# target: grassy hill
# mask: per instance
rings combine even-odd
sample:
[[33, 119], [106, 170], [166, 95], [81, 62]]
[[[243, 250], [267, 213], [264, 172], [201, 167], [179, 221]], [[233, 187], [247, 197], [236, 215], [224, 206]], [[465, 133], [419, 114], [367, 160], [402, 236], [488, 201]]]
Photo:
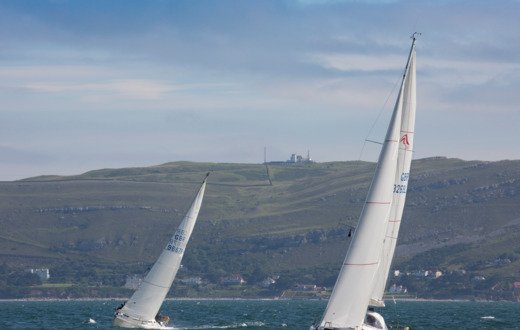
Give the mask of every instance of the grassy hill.
[[[267, 274], [281, 274], [279, 289], [303, 282], [332, 286], [348, 245], [348, 231], [356, 225], [375, 165], [367, 162], [337, 162], [300, 165], [269, 165], [271, 185], [264, 165], [175, 162], [152, 167], [96, 170], [75, 176], [44, 176], [13, 182], [0, 182], [0, 263], [10, 269], [48, 267], [55, 281], [120, 286], [128, 273], [142, 273], [156, 258], [188, 207], [205, 173], [212, 170], [199, 219], [185, 256], [186, 274], [200, 275], [213, 281], [226, 274], [240, 272], [251, 282]], [[442, 280], [434, 282], [402, 277], [391, 280], [410, 286], [422, 296], [446, 295], [443, 289], [460, 280], [469, 291], [489, 295], [493, 286], [507, 291], [511, 282], [520, 280], [520, 161], [479, 162], [437, 157], [414, 161], [395, 266], [402, 270], [439, 269], [445, 273], [466, 270], [465, 275], [441, 286]], [[478, 274], [486, 279], [475, 284], [472, 279]]]

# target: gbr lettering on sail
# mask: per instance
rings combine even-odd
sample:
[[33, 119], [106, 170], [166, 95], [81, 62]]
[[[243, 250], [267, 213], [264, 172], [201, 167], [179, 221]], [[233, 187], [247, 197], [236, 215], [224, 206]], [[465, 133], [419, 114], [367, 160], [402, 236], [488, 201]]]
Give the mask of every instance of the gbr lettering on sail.
[[[394, 184], [394, 186], [393, 193], [400, 194], [405, 194], [407, 191], [407, 187], [409, 176], [409, 172], [402, 172], [400, 176], [400, 183], [398, 184]], [[409, 142], [408, 134], [405, 134], [401, 137], [400, 142], [404, 145], [404, 149], [405, 148], [409, 147], [410, 143]]]
[[179, 246], [181, 242], [184, 242], [186, 238], [184, 229], [178, 229], [175, 234], [173, 238], [171, 239], [170, 240], [166, 248], [166, 250], [181, 254], [185, 251], [183, 248]]

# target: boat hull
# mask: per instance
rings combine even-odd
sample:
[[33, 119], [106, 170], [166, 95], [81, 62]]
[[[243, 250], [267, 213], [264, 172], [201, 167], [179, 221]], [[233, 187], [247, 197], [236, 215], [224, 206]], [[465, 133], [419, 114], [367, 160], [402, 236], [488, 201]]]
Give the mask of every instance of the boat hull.
[[[385, 322], [383, 316], [376, 312], [372, 311], [367, 311], [365, 323], [360, 326], [353, 327], [332, 327], [316, 326], [314, 325], [310, 327], [310, 330], [388, 330]], [[372, 324], [366, 324], [370, 322]]]
[[172, 327], [168, 327], [159, 323], [154, 320], [149, 320], [145, 321], [141, 320], [137, 320], [125, 315], [121, 314], [116, 314], [113, 321], [112, 325], [116, 327], [128, 328], [147, 329], [175, 329]]
[[310, 330], [382, 330], [379, 328], [374, 327], [365, 324], [360, 327], [354, 328], [332, 328], [318, 327], [312, 326], [311, 325]]

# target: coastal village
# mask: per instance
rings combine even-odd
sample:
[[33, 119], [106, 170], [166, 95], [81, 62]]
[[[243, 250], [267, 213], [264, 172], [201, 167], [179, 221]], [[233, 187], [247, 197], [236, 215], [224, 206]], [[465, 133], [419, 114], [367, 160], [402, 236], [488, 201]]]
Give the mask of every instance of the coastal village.
[[[235, 298], [248, 297], [248, 290], [251, 297], [261, 297], [275, 299], [328, 299], [331, 293], [332, 287], [325, 287], [312, 283], [295, 283], [291, 285], [279, 286], [280, 275], [270, 275], [256, 282], [249, 282], [239, 273], [228, 274], [213, 282], [203, 276], [189, 275], [189, 270], [182, 266], [171, 292], [174, 296], [184, 298], [200, 298], [211, 297], [216, 293], [223, 297]], [[423, 270], [401, 271], [396, 269], [392, 271], [392, 275], [389, 280], [389, 285], [385, 294], [388, 299], [418, 299], [417, 292], [407, 290], [407, 284], [413, 287], [419, 285], [430, 285], [447, 277], [453, 279], [466, 279], [468, 286], [478, 287], [480, 283], [486, 283], [487, 277], [461, 269], [448, 271], [435, 270]], [[24, 273], [35, 277], [30, 281], [32, 288], [28, 293], [27, 298], [79, 298], [73, 295], [54, 295], [56, 291], [49, 291], [45, 289], [60, 287], [68, 287], [67, 283], [58, 283], [52, 279], [51, 270], [47, 268], [29, 268]], [[508, 285], [496, 284], [492, 289], [495, 294], [479, 297], [467, 296], [467, 299], [502, 299], [520, 301], [520, 281], [513, 281]], [[125, 290], [138, 290], [146, 274], [129, 274], [126, 278], [119, 294], [124, 294]], [[98, 288], [106, 287], [105, 283], [99, 282], [92, 286], [95, 293]], [[508, 260], [498, 259], [493, 262], [493, 265], [503, 265]]]

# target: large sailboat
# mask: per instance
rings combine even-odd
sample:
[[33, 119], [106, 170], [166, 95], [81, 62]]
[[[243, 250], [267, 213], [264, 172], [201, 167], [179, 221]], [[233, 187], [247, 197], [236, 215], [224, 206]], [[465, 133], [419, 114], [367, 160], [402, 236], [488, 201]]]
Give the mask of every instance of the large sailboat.
[[395, 105], [373, 178], [357, 227], [324, 314], [320, 323], [312, 326], [310, 330], [355, 329], [387, 329], [384, 318], [378, 313], [372, 307], [384, 307], [383, 295], [394, 253], [405, 201], [412, 156], [416, 103], [416, 59], [415, 44], [417, 33], [412, 34], [412, 43]]
[[166, 328], [170, 317], [159, 315], [159, 310], [165, 298], [180, 267], [182, 258], [187, 244], [196, 222], [203, 198], [205, 190], [208, 173], [204, 179], [200, 188], [183, 220], [165, 247], [161, 254], [132, 297], [116, 310], [113, 322], [114, 326], [129, 328], [134, 328], [157, 329]]

